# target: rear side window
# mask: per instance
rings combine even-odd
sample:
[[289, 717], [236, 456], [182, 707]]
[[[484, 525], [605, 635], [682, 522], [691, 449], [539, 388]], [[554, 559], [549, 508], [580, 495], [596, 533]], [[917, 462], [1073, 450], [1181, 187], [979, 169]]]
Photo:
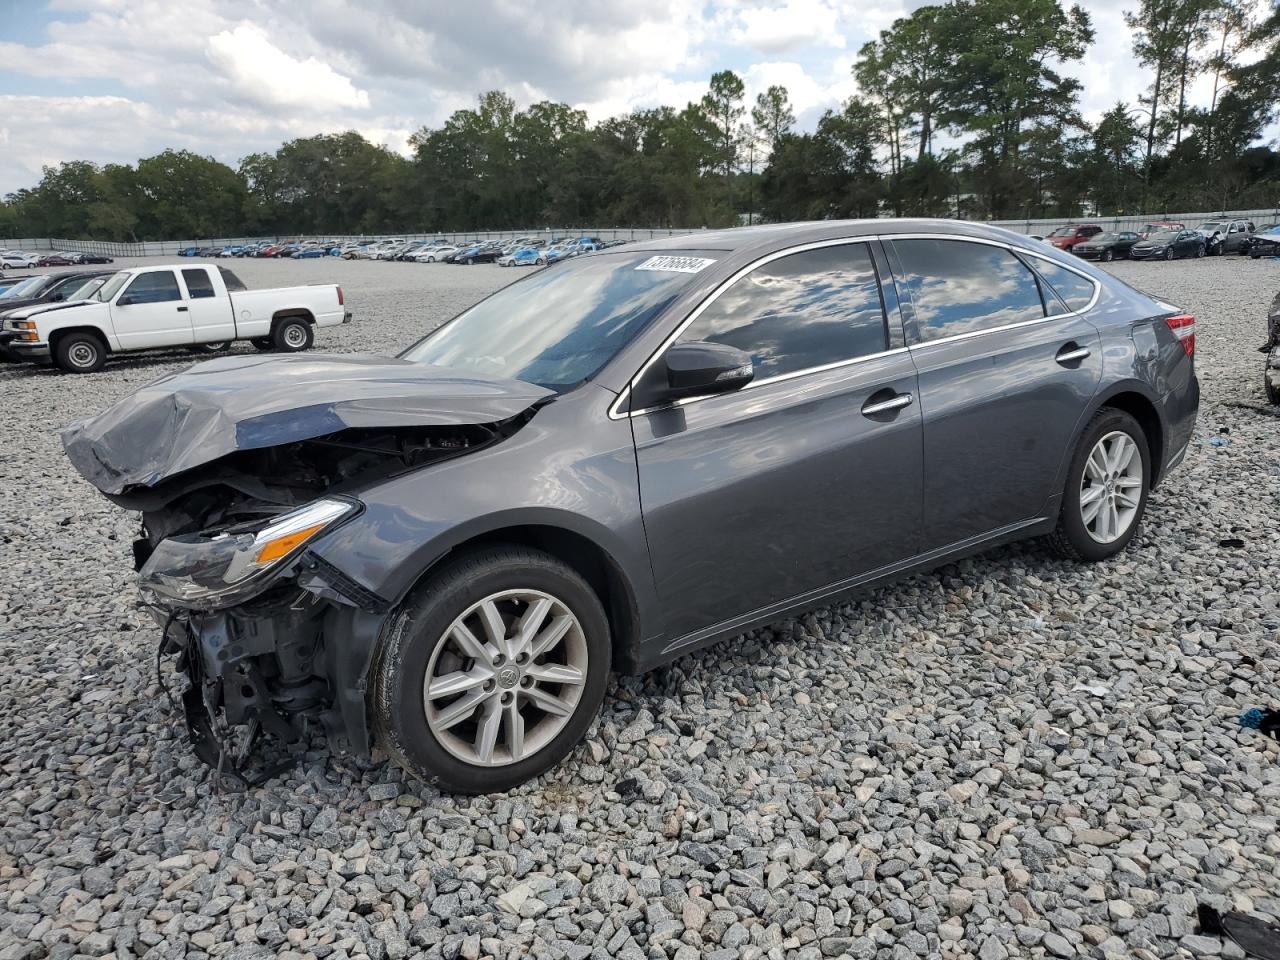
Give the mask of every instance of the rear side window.
[[182, 275], [191, 299], [212, 298], [215, 294], [211, 279], [206, 271], [202, 269], [183, 269]]
[[171, 270], [150, 272], [137, 276], [125, 291], [125, 295], [131, 298], [134, 303], [154, 303], [182, 300], [175, 274]]
[[680, 342], [709, 341], [734, 346], [753, 356], [757, 381], [881, 352], [886, 349], [885, 316], [875, 269], [866, 243], [821, 247], [788, 255], [760, 266], [730, 286], [695, 319], [680, 337]]
[[892, 241], [903, 275], [902, 283], [910, 298], [914, 320], [910, 334], [913, 342], [924, 343], [942, 338], [975, 333], [1020, 322], [1041, 319], [1046, 315], [1035, 276], [1011, 251], [1002, 247], [959, 240], [910, 239]]
[[1037, 257], [1032, 259], [1032, 263], [1041, 277], [1069, 308], [1072, 312], [1085, 309], [1093, 299], [1096, 287], [1092, 281], [1054, 262]]

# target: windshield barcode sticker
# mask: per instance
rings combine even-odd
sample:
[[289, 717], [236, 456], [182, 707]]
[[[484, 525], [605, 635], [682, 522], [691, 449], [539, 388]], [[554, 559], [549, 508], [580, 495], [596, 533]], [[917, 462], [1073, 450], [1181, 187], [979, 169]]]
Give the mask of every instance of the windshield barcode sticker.
[[654, 256], [640, 264], [634, 269], [639, 270], [690, 273], [697, 273], [717, 261], [713, 259], [677, 256]]

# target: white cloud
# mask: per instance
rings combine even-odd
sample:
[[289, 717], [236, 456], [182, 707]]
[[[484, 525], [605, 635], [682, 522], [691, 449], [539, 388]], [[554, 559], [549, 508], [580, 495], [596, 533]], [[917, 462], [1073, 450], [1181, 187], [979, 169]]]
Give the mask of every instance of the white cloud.
[[208, 40], [207, 58], [240, 96], [267, 106], [299, 108], [315, 112], [346, 109], [364, 109], [370, 106], [369, 93], [355, 87], [351, 80], [315, 58], [296, 59], [276, 47], [258, 27], [244, 22], [232, 30], [219, 32]]
[[736, 23], [730, 39], [765, 53], [778, 53], [806, 46], [844, 47], [846, 40], [839, 27], [837, 10], [825, 0], [786, 0], [781, 4], [764, 4], [737, 8]]

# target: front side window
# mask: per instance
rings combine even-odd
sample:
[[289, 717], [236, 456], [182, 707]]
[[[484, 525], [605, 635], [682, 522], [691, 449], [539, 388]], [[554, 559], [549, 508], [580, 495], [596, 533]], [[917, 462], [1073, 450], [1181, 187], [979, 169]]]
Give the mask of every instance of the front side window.
[[499, 290], [401, 354], [403, 359], [473, 372], [482, 376], [520, 380], [561, 392], [589, 378], [622, 349], [695, 278], [696, 274], [715, 262], [716, 253], [670, 251], [657, 256], [651, 251], [567, 260]]
[[190, 299], [211, 298], [216, 295], [211, 280], [206, 270], [201, 269], [183, 269], [182, 274]]
[[764, 264], [737, 281], [708, 306], [681, 335], [678, 342], [709, 341], [736, 347], [752, 355], [757, 381], [881, 352], [886, 349], [885, 316], [876, 272], [867, 244], [857, 243], [823, 247], [791, 254]]
[[125, 292], [132, 302], [139, 304], [175, 301], [182, 299], [175, 274], [171, 271], [166, 270], [139, 274], [128, 287]]
[[912, 239], [892, 241], [903, 273], [902, 282], [910, 299], [914, 316], [913, 341], [922, 343], [1043, 318], [1046, 314], [1034, 275], [1011, 251], [1002, 247], [959, 240]]

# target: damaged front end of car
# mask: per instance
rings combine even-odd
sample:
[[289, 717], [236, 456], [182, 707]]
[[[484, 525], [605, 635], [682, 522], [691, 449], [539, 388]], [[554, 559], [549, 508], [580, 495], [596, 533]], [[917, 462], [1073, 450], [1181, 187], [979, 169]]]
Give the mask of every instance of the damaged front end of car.
[[[358, 358], [313, 359], [306, 365], [258, 369], [215, 360], [152, 384], [95, 419], [73, 424], [64, 432], [64, 445], [74, 465], [117, 505], [141, 514], [141, 534], [134, 544], [134, 561], [144, 602], [162, 627], [158, 664], [172, 663], [186, 685], [172, 694], [183, 715], [193, 749], [224, 788], [241, 788], [268, 779], [292, 763], [287, 745], [301, 743], [311, 722], [322, 722], [332, 744], [366, 755], [370, 747], [364, 704], [364, 681], [392, 603], [309, 549], [312, 544], [362, 514], [359, 492], [371, 484], [500, 442], [528, 422], [544, 399], [541, 389], [525, 384], [466, 383], [411, 364], [383, 360], [386, 372], [361, 366]], [[306, 374], [289, 382], [290, 404], [262, 386], [262, 375]], [[207, 368], [221, 364], [226, 373], [210, 376]]]
[[1276, 295], [1270, 307], [1267, 320], [1267, 339], [1259, 350], [1267, 356], [1264, 365], [1264, 390], [1269, 403], [1280, 405], [1280, 294]]

